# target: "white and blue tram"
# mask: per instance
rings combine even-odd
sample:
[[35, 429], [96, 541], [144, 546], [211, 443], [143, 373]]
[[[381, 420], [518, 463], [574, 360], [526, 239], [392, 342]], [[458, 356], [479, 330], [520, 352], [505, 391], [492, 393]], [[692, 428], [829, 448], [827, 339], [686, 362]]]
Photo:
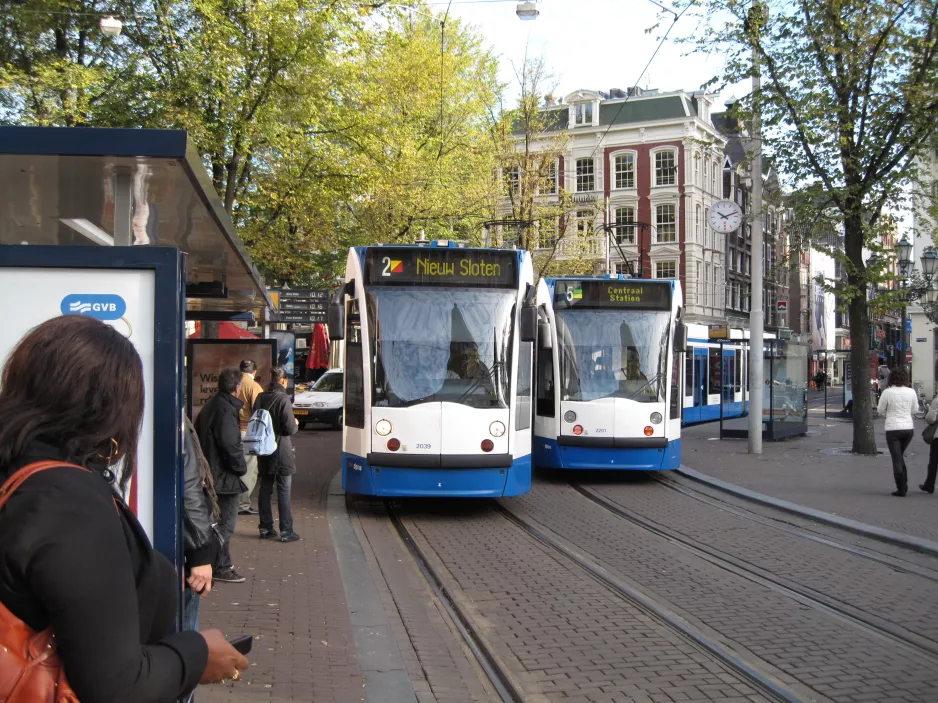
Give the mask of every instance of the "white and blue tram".
[[[748, 413], [749, 390], [749, 339], [747, 330], [725, 329], [725, 338], [711, 337], [709, 328], [705, 325], [687, 324], [688, 338], [685, 361], [684, 384], [684, 408], [683, 423], [687, 425], [724, 419], [742, 417]], [[764, 339], [775, 339], [775, 333], [765, 333]]]
[[611, 275], [604, 278], [561, 278], [540, 280], [537, 292], [539, 322], [534, 423], [534, 456], [537, 467], [572, 469], [659, 470], [680, 467], [683, 354], [688, 330], [680, 320], [682, 300], [680, 283], [672, 280], [640, 280]]
[[444, 240], [423, 246], [374, 246], [351, 248], [347, 261], [346, 282], [335, 295], [328, 313], [331, 338], [344, 338], [344, 370], [345, 376], [342, 480], [346, 492], [379, 496], [492, 497], [518, 495], [531, 490], [531, 421], [533, 348], [537, 330], [532, 261], [527, 251], [463, 248]]

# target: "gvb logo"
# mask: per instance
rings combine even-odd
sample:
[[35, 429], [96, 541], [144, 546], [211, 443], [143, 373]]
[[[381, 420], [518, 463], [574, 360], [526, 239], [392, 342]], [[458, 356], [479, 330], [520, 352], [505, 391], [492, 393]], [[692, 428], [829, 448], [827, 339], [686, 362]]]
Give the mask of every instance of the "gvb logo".
[[126, 314], [126, 303], [120, 296], [112, 294], [72, 294], [67, 296], [62, 300], [60, 308], [63, 315], [87, 315], [104, 321], [119, 320]]

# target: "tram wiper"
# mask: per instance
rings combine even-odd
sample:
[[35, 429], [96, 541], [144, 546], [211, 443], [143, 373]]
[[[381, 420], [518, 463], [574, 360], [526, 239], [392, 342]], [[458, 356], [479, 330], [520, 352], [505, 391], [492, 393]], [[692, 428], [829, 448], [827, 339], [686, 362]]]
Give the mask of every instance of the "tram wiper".
[[457, 400], [456, 403], [461, 403], [464, 399], [481, 385], [485, 381], [492, 378], [495, 372], [502, 366], [504, 362], [500, 360], [495, 360], [491, 367], [486, 366], [486, 372], [475, 379], [471, 385], [466, 390]]
[[649, 380], [641, 387], [628, 396], [626, 399], [632, 399], [658, 381], [664, 374], [664, 372], [659, 372]]

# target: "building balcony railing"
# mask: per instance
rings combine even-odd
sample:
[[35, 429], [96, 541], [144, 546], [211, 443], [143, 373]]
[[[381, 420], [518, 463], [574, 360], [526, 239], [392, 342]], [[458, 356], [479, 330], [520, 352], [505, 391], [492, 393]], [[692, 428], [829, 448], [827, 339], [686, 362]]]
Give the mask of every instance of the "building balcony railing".
[[[606, 236], [596, 236], [584, 237], [576, 235], [567, 235], [557, 242], [555, 256], [565, 258], [604, 258], [606, 254]], [[539, 249], [549, 250], [554, 247], [554, 241], [548, 240], [541, 240]]]

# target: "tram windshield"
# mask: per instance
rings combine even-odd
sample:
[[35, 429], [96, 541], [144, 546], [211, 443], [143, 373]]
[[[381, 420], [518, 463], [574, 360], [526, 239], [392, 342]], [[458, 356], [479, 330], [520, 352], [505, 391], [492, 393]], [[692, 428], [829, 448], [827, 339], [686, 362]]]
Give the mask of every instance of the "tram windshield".
[[624, 398], [640, 402], [661, 402], [665, 401], [670, 315], [668, 311], [622, 310], [611, 309], [595, 310], [557, 310], [557, 334], [559, 342], [562, 400], [587, 401], [611, 397]]
[[410, 288], [374, 287], [368, 290], [369, 318], [372, 322], [371, 335], [374, 353], [374, 381], [373, 406], [405, 407], [428, 402], [452, 402], [478, 408], [508, 408], [508, 394], [512, 324], [517, 293], [513, 290], [489, 290], [429, 287]]

